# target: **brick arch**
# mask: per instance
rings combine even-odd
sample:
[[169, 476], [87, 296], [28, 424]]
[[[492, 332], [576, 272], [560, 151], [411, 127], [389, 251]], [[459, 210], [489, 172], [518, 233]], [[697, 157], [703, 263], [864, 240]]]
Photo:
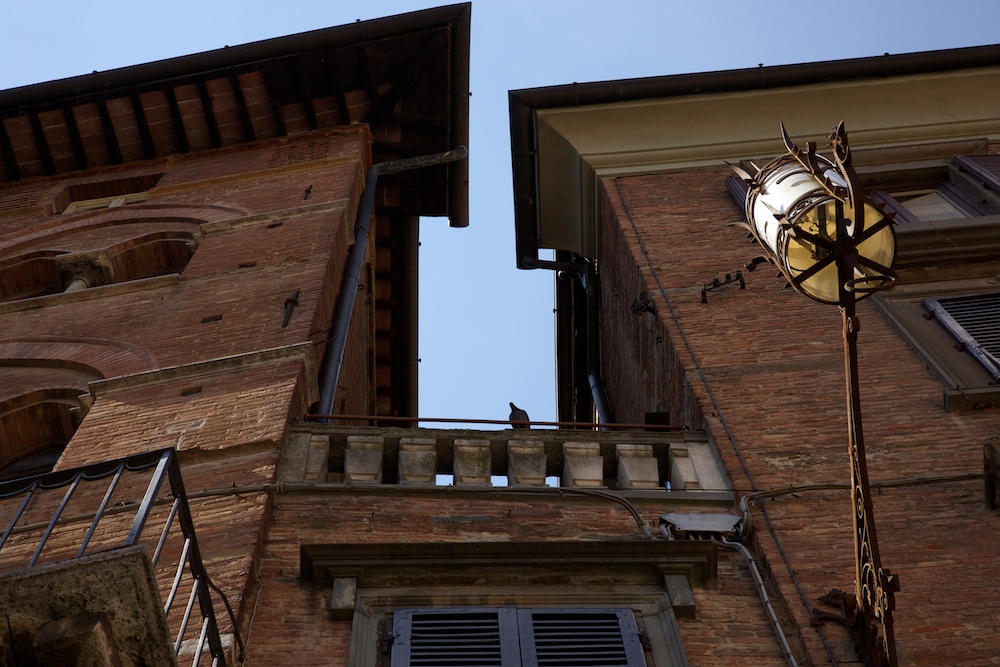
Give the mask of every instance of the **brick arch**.
[[0, 301], [12, 300], [56, 293], [63, 289], [60, 275], [60, 264], [56, 257], [62, 252], [51, 250], [44, 250], [25, 253], [0, 261]]
[[50, 337], [16, 340], [0, 339], [0, 480], [50, 471], [82, 421], [85, 407], [81, 404], [81, 396], [87, 394], [90, 382], [148, 370], [157, 366], [156, 359], [147, 351], [131, 344], [99, 339], [73, 339]]
[[114, 282], [121, 282], [181, 272], [191, 258], [197, 243], [194, 233], [189, 231], [162, 230], [125, 239], [107, 248], [106, 252], [110, 262], [110, 269]]
[[127, 343], [106, 339], [86, 338], [37, 337], [28, 339], [0, 339], [0, 368], [18, 366], [60, 367], [95, 373], [95, 379], [116, 377], [153, 369], [159, 366], [155, 356], [146, 349]]
[[0, 480], [35, 474], [51, 470], [82, 421], [83, 413], [80, 398], [88, 382], [100, 378], [95, 374], [78, 371], [64, 372], [68, 369], [41, 369], [29, 365], [0, 368], [0, 376], [6, 389], [11, 380], [24, 387], [18, 392], [4, 391], [0, 397]]
[[0, 257], [9, 256], [56, 243], [62, 237], [83, 231], [114, 226], [138, 224], [154, 224], [160, 226], [180, 226], [197, 229], [203, 224], [222, 221], [245, 216], [246, 212], [235, 208], [219, 206], [134, 204], [124, 207], [91, 211], [67, 217], [54, 216], [48, 224], [35, 224], [28, 230], [18, 230], [0, 238]]

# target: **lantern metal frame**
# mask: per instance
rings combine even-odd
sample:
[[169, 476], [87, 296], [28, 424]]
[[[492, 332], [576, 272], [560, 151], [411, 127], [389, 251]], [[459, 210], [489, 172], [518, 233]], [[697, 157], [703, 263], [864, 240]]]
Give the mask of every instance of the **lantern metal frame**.
[[[860, 656], [870, 667], [897, 667], [893, 625], [894, 593], [899, 590], [898, 577], [881, 566], [865, 453], [860, 400], [857, 341], [860, 323], [855, 311], [856, 302], [877, 291], [891, 287], [897, 280], [892, 268], [896, 248], [892, 217], [865, 196], [853, 164], [846, 131], [842, 121], [829, 137], [833, 160], [817, 155], [814, 141], [802, 152], [790, 139], [782, 124], [781, 131], [787, 153], [759, 169], [755, 175], [733, 168], [748, 185], [746, 201], [749, 230], [794, 289], [819, 302], [837, 304], [842, 312], [848, 423], [848, 445], [851, 467], [851, 496], [856, 574], [854, 600], [844, 599], [845, 621], [859, 643]], [[808, 281], [829, 267], [836, 270], [836, 299]], [[795, 266], [788, 255], [791, 242], [814, 249], [812, 266]], [[766, 198], [769, 186], [789, 178], [801, 180], [795, 188], [785, 184], [786, 199], [777, 206]], [[809, 213], [821, 210], [834, 213], [819, 226], [813, 219], [813, 230], [804, 223]], [[879, 243], [870, 243], [878, 235], [883, 235]]]

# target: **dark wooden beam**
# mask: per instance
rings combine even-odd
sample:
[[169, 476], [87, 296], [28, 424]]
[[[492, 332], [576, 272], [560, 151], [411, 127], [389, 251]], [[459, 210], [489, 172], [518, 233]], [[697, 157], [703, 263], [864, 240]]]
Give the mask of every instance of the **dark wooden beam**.
[[0, 118], [0, 153], [2, 153], [8, 174], [8, 180], [13, 181], [20, 180], [22, 175], [4, 120]]
[[131, 95], [131, 100], [136, 121], [141, 140], [144, 148], [145, 157], [148, 159], [154, 158], [157, 153], [143, 105], [140, 94], [134, 91]]
[[179, 107], [174, 89], [171, 85], [166, 85], [164, 89], [167, 99], [176, 136], [178, 141], [180, 152], [185, 153], [190, 152], [190, 145]]
[[346, 125], [351, 123], [350, 109], [347, 103], [346, 91], [345, 91], [337, 62], [336, 52], [328, 54], [327, 60], [327, 71], [338, 106], [340, 114], [340, 124]]
[[318, 123], [314, 106], [312, 96], [301, 57], [292, 59], [292, 67], [295, 73], [296, 80], [299, 97], [305, 109], [310, 130], [314, 130], [318, 129]]
[[72, 147], [76, 158], [77, 166], [80, 170], [86, 170], [89, 166], [89, 162], [72, 106], [68, 104], [62, 107], [65, 122], [67, 127]]
[[100, 98], [95, 101], [97, 106], [101, 120], [105, 141], [111, 160], [112, 164], [120, 164], [124, 161], [113, 123], [108, 110], [105, 98]]
[[36, 147], [42, 163], [44, 171], [46, 175], [53, 175], [55, 172], [55, 166], [45, 133], [38, 112], [31, 112], [29, 117], [35, 139]]
[[378, 82], [375, 77], [372, 67], [370, 54], [365, 44], [361, 44], [357, 46], [358, 60], [358, 64], [362, 79], [365, 83], [370, 104], [374, 105], [379, 96], [378, 87]]
[[422, 77], [432, 70], [432, 64], [447, 47], [448, 43], [443, 33], [435, 32], [421, 50], [417, 57], [411, 60], [406, 69], [386, 92], [373, 98], [369, 111], [365, 120], [371, 123], [378, 122], [391, 113], [396, 104], [407, 94], [412, 91]]
[[270, 82], [267, 69], [262, 69], [261, 72], [264, 82], [266, 90], [272, 110], [273, 116], [280, 136], [287, 136], [287, 129], [279, 101]]
[[243, 127], [245, 140], [249, 142], [256, 140], [256, 133], [254, 129], [252, 121], [237, 71], [231, 69], [229, 78], [230, 84], [235, 97], [237, 106]]
[[214, 113], [213, 102], [212, 98], [208, 90], [206, 82], [203, 78], [199, 78], [197, 82], [197, 86], [202, 106], [203, 114], [205, 118], [213, 147], [218, 148], [222, 146], [222, 142], [216, 117]]

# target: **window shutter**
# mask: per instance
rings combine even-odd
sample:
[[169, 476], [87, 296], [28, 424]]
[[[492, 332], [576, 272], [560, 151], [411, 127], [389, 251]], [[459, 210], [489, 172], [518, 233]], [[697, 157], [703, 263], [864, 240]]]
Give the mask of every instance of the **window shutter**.
[[521, 609], [518, 613], [522, 663], [526, 667], [645, 667], [645, 661], [634, 618], [630, 609], [589, 610], [585, 609]]
[[867, 193], [870, 198], [881, 206], [884, 211], [888, 214], [894, 214], [894, 220], [898, 223], [902, 223], [915, 224], [919, 223], [919, 219], [915, 216], [901, 204], [896, 199], [886, 192], [878, 190], [873, 190]]
[[958, 340], [960, 344], [988, 370], [995, 382], [1000, 380], [1000, 292], [925, 299], [922, 302], [925, 308]]
[[953, 159], [954, 164], [960, 170], [972, 174], [983, 180], [988, 187], [1000, 191], [1000, 155], [971, 155], [967, 156], [958, 156]]
[[473, 609], [453, 608], [443, 609], [396, 610], [394, 617], [394, 638], [391, 667], [519, 667], [515, 610], [511, 608], [477, 608]]

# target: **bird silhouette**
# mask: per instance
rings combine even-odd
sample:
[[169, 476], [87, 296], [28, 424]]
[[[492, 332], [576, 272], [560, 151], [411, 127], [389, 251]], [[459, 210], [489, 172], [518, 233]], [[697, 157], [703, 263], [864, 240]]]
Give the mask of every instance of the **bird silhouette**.
[[[509, 418], [513, 428], [530, 428], [529, 423], [530, 419], [526, 411], [518, 407], [511, 402], [509, 404], [511, 408], [510, 416]], [[518, 422], [526, 422], [524, 423], [516, 423]]]

